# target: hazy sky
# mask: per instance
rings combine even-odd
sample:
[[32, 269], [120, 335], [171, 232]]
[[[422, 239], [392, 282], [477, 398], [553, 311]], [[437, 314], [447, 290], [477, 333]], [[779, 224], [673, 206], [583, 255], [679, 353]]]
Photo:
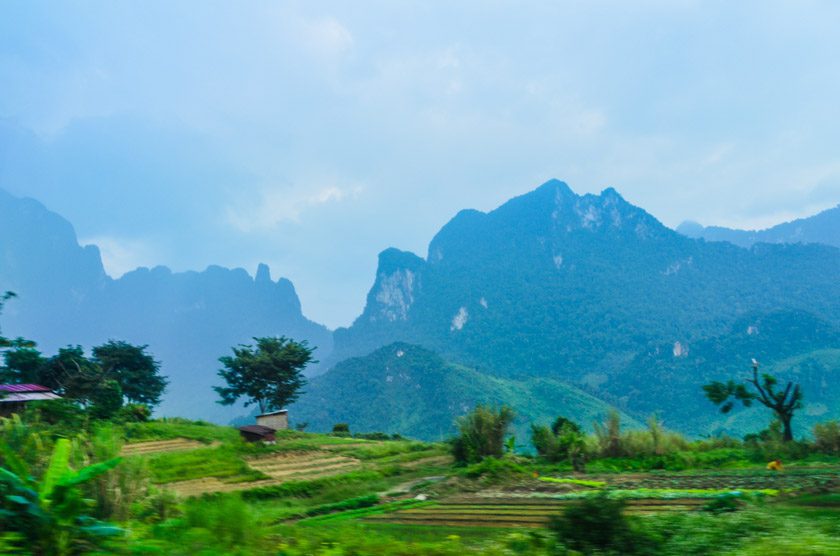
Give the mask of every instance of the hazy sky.
[[211, 263], [254, 269], [261, 260], [294, 282], [308, 317], [332, 326], [348, 324], [360, 311], [374, 277], [377, 253], [390, 245], [423, 254], [432, 235], [461, 208], [489, 209], [556, 176], [579, 192], [597, 192], [610, 185], [672, 227], [687, 218], [706, 223], [758, 228], [840, 203], [840, 2], [781, 2], [566, 2], [207, 2], [41, 2], [4, 0], [0, 5], [0, 188], [37, 198], [72, 221], [83, 242], [100, 244], [108, 271], [116, 276], [139, 265], [167, 264], [177, 270], [200, 269]]

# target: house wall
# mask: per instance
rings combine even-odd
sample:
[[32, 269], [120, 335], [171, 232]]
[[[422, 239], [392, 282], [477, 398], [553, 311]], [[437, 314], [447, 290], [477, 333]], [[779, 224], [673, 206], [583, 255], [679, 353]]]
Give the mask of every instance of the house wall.
[[276, 415], [260, 416], [257, 417], [256, 424], [268, 427], [277, 430], [284, 430], [288, 429], [288, 414], [286, 413], [274, 414]]

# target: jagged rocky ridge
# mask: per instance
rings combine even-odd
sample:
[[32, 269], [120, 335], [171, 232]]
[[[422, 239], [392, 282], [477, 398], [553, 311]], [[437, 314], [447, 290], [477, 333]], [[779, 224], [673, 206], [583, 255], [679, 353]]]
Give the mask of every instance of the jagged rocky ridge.
[[238, 411], [217, 406], [210, 386], [217, 383], [218, 357], [227, 353], [231, 346], [261, 335], [284, 335], [311, 341], [322, 358], [329, 354], [333, 339], [328, 329], [305, 318], [292, 283], [286, 279], [272, 280], [267, 266], [261, 264], [253, 278], [244, 270], [212, 266], [201, 272], [171, 272], [167, 267], [139, 268], [115, 280], [106, 275], [96, 246], [79, 246], [72, 224], [34, 200], [16, 198], [0, 190], [0, 290], [14, 290], [20, 297], [7, 305], [3, 318], [4, 333], [34, 339], [47, 354], [67, 344], [79, 344], [88, 348], [112, 338], [150, 345], [150, 351], [163, 362], [163, 370], [172, 380], [160, 410], [164, 414], [225, 421]]
[[[365, 354], [395, 341], [414, 342], [491, 376], [510, 378], [545, 377], [566, 381], [643, 419], [653, 405], [638, 403], [647, 396], [659, 396], [656, 408], [670, 425], [697, 433], [699, 420], [669, 419], [668, 411], [688, 402], [698, 411], [714, 411], [696, 400], [702, 379], [700, 374], [669, 389], [671, 368], [653, 363], [631, 387], [621, 375], [653, 346], [668, 345], [671, 359], [685, 356], [697, 342], [731, 333], [739, 319], [782, 311], [805, 313], [836, 327], [840, 319], [840, 250], [824, 245], [756, 245], [749, 249], [688, 238], [666, 227], [643, 210], [628, 203], [612, 188], [597, 195], [576, 195], [564, 183], [554, 180], [487, 213], [470, 210], [460, 212], [431, 241], [426, 259], [391, 248], [381, 253], [376, 278], [363, 313], [349, 328], [336, 330], [332, 362]], [[802, 349], [840, 348], [824, 338], [813, 341]], [[742, 370], [734, 360], [722, 370], [733, 374]]]

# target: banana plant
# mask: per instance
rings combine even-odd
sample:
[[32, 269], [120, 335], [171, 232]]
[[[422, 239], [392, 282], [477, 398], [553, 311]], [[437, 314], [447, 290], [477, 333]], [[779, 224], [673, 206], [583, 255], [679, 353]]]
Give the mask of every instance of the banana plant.
[[26, 463], [11, 451], [8, 446], [0, 445], [5, 467], [0, 467], [0, 518], [6, 530], [21, 533], [23, 547], [35, 554], [45, 554], [61, 556], [84, 553], [95, 548], [106, 538], [122, 534], [122, 530], [114, 525], [96, 520], [88, 514], [94, 502], [83, 497], [80, 486], [119, 465], [121, 458], [115, 458], [76, 470], [70, 468], [71, 442], [67, 439], [58, 439], [55, 444], [46, 470], [40, 480], [32, 476]]

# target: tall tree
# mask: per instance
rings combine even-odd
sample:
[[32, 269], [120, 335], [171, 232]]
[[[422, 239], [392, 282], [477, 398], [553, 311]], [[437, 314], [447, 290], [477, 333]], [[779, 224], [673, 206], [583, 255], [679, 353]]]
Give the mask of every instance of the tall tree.
[[125, 399], [131, 403], [140, 403], [152, 406], [158, 405], [168, 383], [166, 378], [160, 374], [160, 363], [150, 354], [146, 353], [147, 345], [138, 346], [122, 341], [110, 340], [105, 344], [93, 348], [93, 359], [100, 367], [106, 379], [116, 381]]
[[719, 406], [723, 413], [729, 413], [733, 408], [736, 401], [740, 401], [745, 407], [750, 407], [753, 401], [757, 401], [766, 407], [772, 410], [783, 427], [783, 438], [785, 442], [793, 440], [792, 428], [791, 424], [795, 411], [801, 408], [803, 396], [799, 385], [789, 381], [783, 390], [775, 390], [778, 382], [774, 376], [764, 373], [759, 377], [759, 363], [753, 358], [752, 376], [741, 383], [730, 380], [726, 383], [715, 381], [703, 387], [708, 399]]
[[219, 376], [224, 379], [228, 386], [213, 387], [222, 399], [218, 403], [225, 405], [231, 405], [241, 398], [245, 398], [245, 407], [256, 402], [261, 413], [281, 409], [298, 398], [301, 389], [305, 382], [302, 372], [309, 363], [314, 363], [312, 356], [315, 348], [309, 348], [306, 341], [298, 342], [285, 337], [255, 338], [256, 348], [251, 345], [242, 345], [232, 348], [233, 356], [224, 356], [219, 359], [224, 368], [218, 371]]
[[41, 377], [41, 373], [47, 360], [37, 349], [29, 347], [17, 347], [7, 351], [3, 354], [5, 366], [0, 369], [0, 382], [19, 383], [42, 383]]

